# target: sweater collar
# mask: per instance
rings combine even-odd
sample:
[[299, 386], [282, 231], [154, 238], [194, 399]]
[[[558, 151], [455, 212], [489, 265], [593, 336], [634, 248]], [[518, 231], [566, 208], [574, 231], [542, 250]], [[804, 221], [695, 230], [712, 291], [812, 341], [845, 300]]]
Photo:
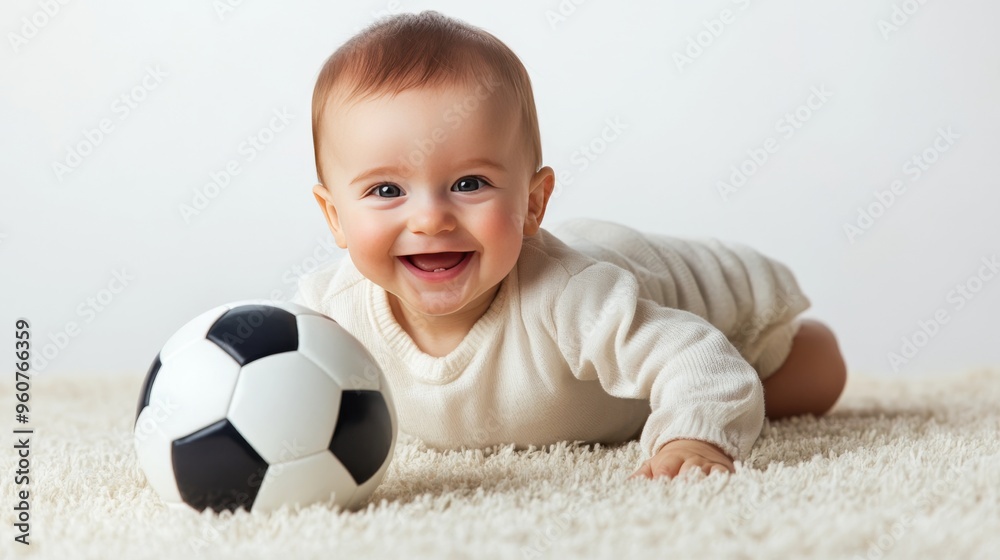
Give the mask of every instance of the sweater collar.
[[516, 288], [517, 280], [517, 264], [503, 280], [489, 308], [476, 322], [458, 346], [447, 355], [439, 357], [432, 356], [422, 351], [395, 319], [385, 290], [374, 282], [366, 281], [365, 297], [368, 303], [373, 328], [413, 377], [430, 384], [444, 384], [453, 381], [467, 368], [475, 355], [484, 348], [500, 326], [503, 311]]

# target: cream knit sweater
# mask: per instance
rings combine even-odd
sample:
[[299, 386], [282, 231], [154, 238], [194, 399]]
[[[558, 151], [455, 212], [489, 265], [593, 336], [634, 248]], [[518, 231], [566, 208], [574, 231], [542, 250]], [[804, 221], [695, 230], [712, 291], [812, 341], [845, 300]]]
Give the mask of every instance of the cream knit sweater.
[[745, 459], [761, 431], [764, 417], [762, 379], [774, 371], [786, 357], [798, 324], [796, 315], [811, 305], [786, 267], [743, 245], [710, 239], [683, 239], [643, 233], [622, 225], [596, 220], [575, 220], [525, 238], [518, 262], [502, 283], [491, 306], [452, 353], [436, 358], [421, 351], [394, 318], [384, 290], [361, 275], [348, 257], [303, 277], [294, 301], [333, 317], [371, 352], [389, 381], [402, 431], [435, 448], [482, 447], [513, 442], [518, 449], [564, 441], [618, 443], [639, 436], [642, 448], [650, 457], [670, 440], [685, 438], [715, 443], [735, 460]]

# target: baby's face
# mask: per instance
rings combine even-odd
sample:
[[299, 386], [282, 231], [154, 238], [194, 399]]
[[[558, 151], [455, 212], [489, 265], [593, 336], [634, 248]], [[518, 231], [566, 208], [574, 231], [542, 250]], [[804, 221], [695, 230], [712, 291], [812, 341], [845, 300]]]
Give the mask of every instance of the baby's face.
[[339, 246], [348, 250], [360, 273], [403, 301], [412, 312], [436, 316], [480, 307], [492, 299], [497, 285], [514, 267], [522, 246], [523, 236], [537, 232], [537, 222], [524, 220], [529, 208], [529, 192], [551, 181], [549, 167], [533, 174], [517, 124], [518, 119], [489, 96], [487, 88], [460, 89], [448, 88], [406, 90], [394, 97], [385, 96], [344, 106], [330, 106], [324, 116], [320, 155], [325, 184], [313, 188]]

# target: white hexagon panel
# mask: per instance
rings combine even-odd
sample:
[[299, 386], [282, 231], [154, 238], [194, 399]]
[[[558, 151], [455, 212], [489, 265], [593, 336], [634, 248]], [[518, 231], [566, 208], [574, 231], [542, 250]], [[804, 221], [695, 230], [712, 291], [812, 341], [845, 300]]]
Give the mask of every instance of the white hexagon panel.
[[205, 426], [225, 418], [241, 367], [225, 352], [215, 344], [203, 338], [192, 342], [177, 351], [159, 367], [148, 394], [148, 407], [156, 411], [157, 426], [169, 439], [175, 439], [189, 434]]
[[341, 389], [314, 363], [298, 352], [287, 352], [262, 358], [242, 367], [227, 416], [241, 434], [269, 464], [293, 460], [313, 454], [327, 447], [332, 436], [340, 404]]
[[306, 505], [315, 502], [316, 495], [322, 495], [338, 503], [346, 504], [350, 502], [358, 488], [347, 470], [329, 451], [324, 451], [292, 461], [270, 466], [254, 503], [255, 510], [275, 510], [283, 505], [298, 506]]

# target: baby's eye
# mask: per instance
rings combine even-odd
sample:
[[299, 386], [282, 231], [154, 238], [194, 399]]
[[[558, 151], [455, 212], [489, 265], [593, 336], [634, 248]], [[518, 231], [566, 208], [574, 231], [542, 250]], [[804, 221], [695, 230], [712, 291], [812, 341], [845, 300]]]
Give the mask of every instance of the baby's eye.
[[376, 197], [387, 198], [392, 198], [400, 196], [401, 192], [398, 186], [390, 184], [381, 184], [374, 187], [369, 193], [375, 193]]
[[472, 192], [479, 189], [480, 187], [486, 185], [485, 181], [477, 177], [473, 177], [464, 177], [458, 180], [454, 185], [454, 190], [461, 192]]

